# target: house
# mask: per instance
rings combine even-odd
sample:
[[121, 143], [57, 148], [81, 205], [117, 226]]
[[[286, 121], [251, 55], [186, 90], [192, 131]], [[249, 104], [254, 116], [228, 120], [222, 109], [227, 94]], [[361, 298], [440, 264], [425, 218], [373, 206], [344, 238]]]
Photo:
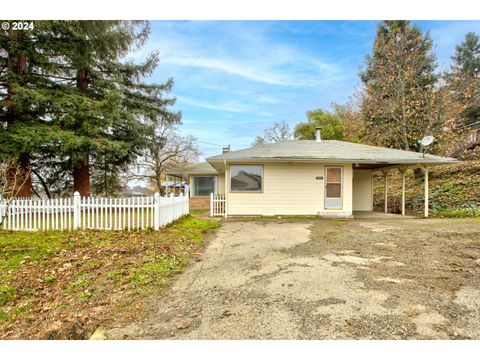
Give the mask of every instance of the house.
[[[373, 173], [381, 171], [386, 175], [390, 169], [423, 168], [425, 176], [425, 217], [428, 216], [428, 169], [435, 165], [456, 163], [456, 159], [414, 152], [332, 140], [322, 140], [317, 128], [317, 140], [293, 140], [269, 144], [236, 151], [225, 151], [220, 155], [209, 157], [206, 162], [181, 170], [172, 171], [170, 175], [190, 179], [192, 205], [209, 208], [209, 195], [224, 195], [226, 216], [252, 215], [313, 215], [339, 217], [351, 217], [354, 211], [373, 211]], [[405, 214], [405, 186], [403, 186], [402, 213]], [[385, 194], [389, 190], [385, 175]], [[385, 211], [387, 204], [385, 195]]]

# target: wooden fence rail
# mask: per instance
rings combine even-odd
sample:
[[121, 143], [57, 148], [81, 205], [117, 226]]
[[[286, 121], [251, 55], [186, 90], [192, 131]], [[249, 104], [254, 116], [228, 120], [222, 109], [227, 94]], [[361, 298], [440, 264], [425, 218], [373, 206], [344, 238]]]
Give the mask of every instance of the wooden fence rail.
[[8, 230], [61, 230], [84, 229], [115, 230], [127, 230], [152, 228], [156, 230], [189, 213], [189, 198], [187, 193], [179, 196], [170, 195], [162, 198], [157, 192], [154, 196], [144, 197], [118, 198], [81, 197], [77, 191], [72, 198], [44, 199], [28, 199], [24, 198], [0, 201], [0, 228]]

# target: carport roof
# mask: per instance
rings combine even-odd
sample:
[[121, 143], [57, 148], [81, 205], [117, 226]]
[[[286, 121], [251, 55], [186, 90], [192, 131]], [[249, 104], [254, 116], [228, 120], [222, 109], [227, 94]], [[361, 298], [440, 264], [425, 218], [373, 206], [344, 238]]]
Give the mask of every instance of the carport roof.
[[290, 140], [240, 150], [223, 153], [219, 155], [207, 158], [207, 161], [213, 164], [225, 161], [255, 161], [259, 160], [272, 161], [310, 161], [331, 162], [396, 165], [433, 164], [447, 164], [459, 162], [455, 158], [443, 157], [429, 154], [367, 145], [334, 140], [323, 140], [320, 142], [313, 140]]
[[187, 177], [191, 175], [217, 175], [218, 173], [216, 169], [211, 165], [207, 162], [202, 162], [200, 163], [186, 166], [182, 168], [173, 169], [167, 172], [168, 175], [176, 176], [181, 177]]

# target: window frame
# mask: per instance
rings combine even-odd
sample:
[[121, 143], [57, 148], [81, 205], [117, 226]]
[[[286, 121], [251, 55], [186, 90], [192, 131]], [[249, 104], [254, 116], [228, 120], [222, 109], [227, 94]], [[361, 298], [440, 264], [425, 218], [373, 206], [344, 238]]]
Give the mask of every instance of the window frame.
[[195, 178], [214, 178], [214, 191], [213, 193], [215, 197], [217, 194], [217, 176], [215, 175], [192, 175], [191, 178], [192, 178], [193, 190], [191, 193], [191, 196], [194, 197], [208, 197], [210, 196], [210, 192], [208, 195], [195, 195], [196, 191], [195, 180]]
[[[324, 209], [327, 210], [343, 210], [344, 204], [344, 166], [340, 165], [325, 165], [324, 172], [324, 177], [325, 181], [324, 188]], [[327, 185], [329, 184], [340, 184], [340, 192], [341, 206], [339, 207], [326, 207], [327, 191]], [[340, 182], [328, 182], [328, 169], [330, 168], [338, 168], [342, 171], [341, 172]], [[336, 198], [332, 198], [330, 199], [334, 199]]]
[[[229, 184], [229, 193], [251, 193], [256, 194], [263, 193], [265, 184], [264, 177], [264, 165], [262, 164], [255, 163], [251, 164], [247, 163], [241, 163], [239, 164], [230, 164], [229, 167], [229, 180], [228, 178]], [[257, 166], [261, 168], [261, 190], [232, 190], [232, 166]]]

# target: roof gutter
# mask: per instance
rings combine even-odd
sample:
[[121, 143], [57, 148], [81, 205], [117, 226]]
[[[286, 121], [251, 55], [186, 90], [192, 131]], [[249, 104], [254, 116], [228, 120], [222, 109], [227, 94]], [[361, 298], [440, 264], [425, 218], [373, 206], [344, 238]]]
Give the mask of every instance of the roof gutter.
[[306, 162], [331, 163], [352, 163], [375, 164], [386, 164], [384, 165], [393, 164], [450, 164], [459, 163], [459, 160], [451, 158], [445, 158], [449, 160], [440, 160], [423, 158], [416, 160], [407, 160], [403, 159], [383, 161], [381, 160], [355, 159], [351, 159], [331, 158], [327, 159], [305, 158], [236, 158], [232, 159], [206, 159], [210, 164], [224, 162], [260, 162], [258, 161], [267, 162], [293, 162], [297, 161]]

